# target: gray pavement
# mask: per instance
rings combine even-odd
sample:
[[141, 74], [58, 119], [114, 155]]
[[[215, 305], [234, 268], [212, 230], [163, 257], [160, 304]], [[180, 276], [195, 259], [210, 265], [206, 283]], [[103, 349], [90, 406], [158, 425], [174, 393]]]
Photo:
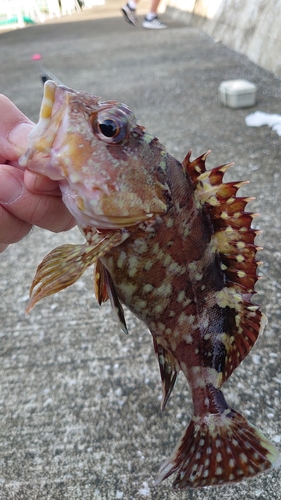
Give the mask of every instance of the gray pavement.
[[[170, 453], [192, 414], [191, 400], [187, 385], [181, 376], [164, 413], [159, 408], [161, 393], [160, 379], [149, 333], [131, 314], [126, 313], [130, 335], [125, 336], [111, 318], [110, 307], [106, 304], [99, 308], [92, 294], [92, 277], [90, 271], [72, 287], [43, 301], [26, 317], [24, 311], [28, 298], [28, 290], [37, 265], [47, 252], [59, 244], [81, 240], [78, 230], [58, 235], [36, 229], [19, 244], [11, 246], [0, 257], [0, 357], [0, 500], [113, 500], [184, 500], [244, 500], [281, 500], [281, 469], [239, 485], [174, 492], [169, 479], [156, 488], [153, 483], [159, 466]], [[227, 178], [234, 180], [248, 179], [252, 182], [241, 193], [256, 197], [250, 208], [260, 213], [254, 224], [263, 231], [257, 242], [265, 248], [259, 253], [263, 263], [257, 297], [269, 319], [269, 325], [251, 353], [224, 386], [227, 401], [247, 417], [281, 448], [281, 346], [280, 323], [281, 270], [280, 234], [281, 230], [280, 138], [269, 128], [247, 128], [244, 121], [246, 114], [257, 109], [271, 113], [281, 113], [281, 82], [272, 75], [196, 30], [161, 15], [170, 28], [156, 33], [128, 26], [119, 15], [121, 1], [117, 0], [98, 8], [55, 22], [0, 34], [0, 91], [8, 96], [33, 120], [37, 120], [42, 93], [39, 72], [31, 61], [31, 54], [41, 52], [42, 62], [68, 86], [100, 95], [104, 98], [121, 100], [130, 106], [142, 124], [166, 146], [169, 152], [181, 160], [191, 147], [196, 156], [211, 148], [208, 167], [231, 161], [236, 162]], [[232, 110], [220, 105], [217, 94], [220, 81], [234, 78], [247, 78], [258, 85], [258, 104], [252, 109]]]

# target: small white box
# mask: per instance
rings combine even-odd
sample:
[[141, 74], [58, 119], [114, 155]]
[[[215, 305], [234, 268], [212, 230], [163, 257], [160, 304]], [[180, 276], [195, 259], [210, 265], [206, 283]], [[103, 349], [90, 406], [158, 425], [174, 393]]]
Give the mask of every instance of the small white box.
[[241, 108], [253, 106], [256, 102], [256, 93], [257, 89], [256, 85], [246, 80], [240, 79], [235, 80], [229, 80], [221, 82], [219, 89], [219, 94], [221, 103], [228, 107], [233, 108]]

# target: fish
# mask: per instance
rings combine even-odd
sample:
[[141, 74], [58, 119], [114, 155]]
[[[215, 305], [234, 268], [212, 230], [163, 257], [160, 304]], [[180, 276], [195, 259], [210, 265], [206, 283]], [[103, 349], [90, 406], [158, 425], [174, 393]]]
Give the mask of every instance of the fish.
[[171, 455], [160, 468], [156, 484], [174, 475], [173, 488], [196, 488], [237, 482], [281, 465], [280, 452], [265, 435], [226, 402], [221, 387], [249, 353], [268, 321], [258, 305], [252, 301], [258, 276], [257, 246], [254, 241], [258, 232], [251, 227], [254, 214], [245, 209], [251, 198], [238, 196], [237, 190], [246, 182], [224, 182], [224, 174], [233, 164], [206, 169], [207, 152], [192, 161], [190, 150], [182, 162], [170, 155], [159, 141], [138, 123], [132, 111], [124, 104], [114, 100], [104, 101], [96, 96], [47, 81], [45, 85], [39, 120], [29, 135], [28, 149], [19, 162], [24, 167], [58, 181], [64, 202], [85, 237], [85, 244], [64, 244], [51, 251], [38, 266], [30, 291], [31, 296], [27, 312], [40, 300], [69, 286], [77, 280], [90, 265], [94, 266], [95, 294], [99, 305], [109, 300], [114, 314], [122, 330], [127, 334], [124, 306], [141, 319], [151, 332], [162, 383], [161, 410], [165, 408], [181, 370], [189, 385], [193, 403], [193, 415], [184, 433]]

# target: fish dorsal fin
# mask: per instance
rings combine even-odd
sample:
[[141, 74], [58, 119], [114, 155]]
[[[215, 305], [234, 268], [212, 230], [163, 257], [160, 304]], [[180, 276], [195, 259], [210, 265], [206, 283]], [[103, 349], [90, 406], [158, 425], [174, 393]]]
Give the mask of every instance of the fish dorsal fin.
[[209, 170], [205, 169], [205, 162], [209, 152], [190, 162], [191, 151], [189, 152], [183, 162], [183, 167], [186, 173], [193, 182], [195, 199], [199, 210], [201, 209], [208, 217], [213, 229], [211, 243], [212, 251], [217, 257], [225, 277], [225, 287], [217, 293], [218, 305], [223, 308], [228, 307], [235, 311], [235, 318], [233, 322], [229, 321], [228, 330], [222, 340], [226, 349], [226, 360], [222, 378], [222, 384], [250, 351], [266, 323], [266, 318], [257, 305], [250, 301], [254, 293], [255, 284], [258, 279], [257, 268], [260, 263], [256, 259], [256, 252], [260, 249], [255, 244], [254, 240], [258, 232], [250, 227], [255, 214], [245, 211], [247, 204], [254, 198], [236, 197], [238, 189], [246, 182], [232, 182], [224, 183], [223, 178], [225, 173], [232, 164], [222, 165]]
[[209, 155], [211, 151], [209, 150], [205, 153], [194, 160], [192, 162], [190, 161], [192, 153], [191, 149], [187, 154], [183, 161], [182, 165], [183, 165], [184, 169], [194, 183], [195, 182], [197, 181], [198, 176], [205, 172], [206, 172], [205, 164], [207, 156]]
[[258, 278], [256, 270], [259, 263], [255, 258], [258, 248], [254, 243], [255, 238], [258, 233], [250, 227], [255, 214], [245, 211], [246, 204], [254, 198], [236, 197], [237, 190], [248, 181], [223, 183], [224, 173], [234, 164], [226, 164], [206, 171], [205, 162], [209, 152], [190, 162], [190, 151], [183, 162], [184, 169], [193, 182], [198, 205], [208, 214], [214, 230], [213, 243], [220, 256], [222, 269], [230, 286], [234, 286], [238, 292], [251, 295], [254, 291], [254, 286]]

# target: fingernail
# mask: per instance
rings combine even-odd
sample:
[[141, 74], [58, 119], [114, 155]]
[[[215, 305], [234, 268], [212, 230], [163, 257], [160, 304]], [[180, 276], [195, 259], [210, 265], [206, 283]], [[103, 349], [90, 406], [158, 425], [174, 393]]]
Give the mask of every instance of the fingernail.
[[17, 178], [12, 175], [8, 173], [2, 173], [0, 180], [0, 202], [3, 204], [10, 204], [16, 201], [22, 195], [24, 190], [24, 186], [22, 182], [20, 182]]
[[32, 129], [34, 125], [25, 122], [21, 123], [20, 123], [13, 128], [10, 132], [7, 137], [8, 141], [19, 149], [24, 151], [27, 147], [27, 137], [29, 133]]

